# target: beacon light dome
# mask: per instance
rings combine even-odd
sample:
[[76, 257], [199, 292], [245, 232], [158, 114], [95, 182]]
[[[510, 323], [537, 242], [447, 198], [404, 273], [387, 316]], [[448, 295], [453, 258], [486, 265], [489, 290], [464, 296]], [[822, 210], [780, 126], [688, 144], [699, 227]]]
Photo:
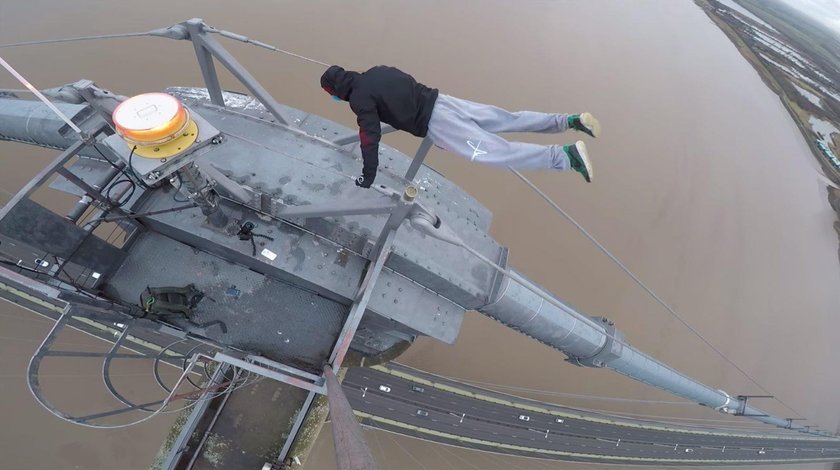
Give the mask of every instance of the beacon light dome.
[[189, 112], [177, 98], [165, 93], [154, 92], [137, 95], [128, 99], [117, 106], [112, 115], [113, 120], [117, 133], [130, 144], [141, 146], [151, 146], [163, 144], [181, 136], [191, 123]]

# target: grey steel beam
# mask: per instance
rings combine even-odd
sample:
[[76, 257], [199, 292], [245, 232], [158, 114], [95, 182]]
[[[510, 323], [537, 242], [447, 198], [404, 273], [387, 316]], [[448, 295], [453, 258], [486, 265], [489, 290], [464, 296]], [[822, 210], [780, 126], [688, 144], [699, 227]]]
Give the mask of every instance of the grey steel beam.
[[433, 143], [430, 137], [426, 136], [422, 140], [414, 157], [405, 175], [405, 179], [412, 182], [423, 163]]
[[388, 234], [397, 230], [405, 219], [411, 212], [414, 207], [414, 200], [417, 194], [417, 189], [413, 186], [408, 186], [398, 201], [397, 206], [390, 214], [389, 218], [384, 225], [371, 252], [371, 259], [376, 259], [376, 256], [384, 250], [383, 247], [386, 241]]
[[[181, 455], [187, 448], [188, 443], [200, 420], [204, 415], [211, 401], [205, 397], [209, 392], [210, 388], [208, 388], [197, 401], [187, 419], [181, 428], [179, 435], [173, 443], [169, 453], [158, 470], [175, 470], [180, 461]], [[217, 368], [210, 380], [210, 385], [216, 385], [221, 384], [225, 376], [224, 375], [229, 366], [223, 364]], [[231, 395], [227, 392], [224, 401]]]
[[317, 375], [274, 361], [268, 359], [260, 356], [248, 355], [246, 358], [249, 362], [260, 363], [270, 368], [278, 369], [289, 373], [298, 376], [312, 380], [315, 384], [323, 379]]
[[[102, 204], [111, 207], [109, 211], [115, 212], [123, 216], [128, 216], [128, 213], [119, 207], [113, 205], [112, 201], [110, 201], [98, 190], [71, 172], [70, 170], [63, 166], [59, 166], [56, 171], [56, 172], [81, 189], [88, 195]], [[128, 217], [128, 222], [138, 228], [143, 228], [142, 224], [138, 221]]]
[[[199, 456], [203, 454], [200, 450], [202, 450], [213, 428], [232, 393], [231, 385], [228, 385], [221, 403], [215, 412], [212, 419], [203, 433], [199, 443], [197, 444], [196, 449], [191, 458], [184, 469], [185, 470], [192, 470]], [[239, 371], [235, 370], [233, 379], [229, 382], [233, 384], [239, 379]], [[224, 378], [224, 374], [222, 376], [217, 384], [221, 384]], [[218, 368], [223, 370], [224, 366], [223, 365]]]
[[211, 102], [218, 106], [225, 107], [220, 84], [211, 53], [204, 45], [200, 39], [204, 26], [203, 20], [196, 18], [186, 21], [186, 26], [198, 60], [200, 68]]
[[[242, 359], [236, 358], [225, 353], [217, 352], [211, 359], [215, 361], [232, 365], [232, 366], [252, 372], [258, 375], [264, 376], [296, 387], [321, 394], [325, 394], [326, 390], [323, 384], [308, 382], [297, 377], [292, 376], [267, 367], [264, 367]], [[302, 376], [304, 374], [294, 374]]]
[[281, 464], [285, 461], [289, 451], [299, 431], [317, 393], [311, 390], [297, 414], [294, 424], [289, 432], [289, 436], [286, 440], [276, 460], [277, 464]]
[[384, 201], [340, 201], [339, 200], [326, 204], [316, 204], [300, 206], [284, 206], [282, 210], [279, 210], [274, 213], [275, 216], [289, 219], [294, 218], [320, 218], [334, 216], [365, 215], [370, 214], [384, 214], [393, 212], [397, 206], [395, 202], [390, 200]]
[[385, 236], [379, 250], [374, 253], [374, 258], [362, 281], [347, 318], [333, 350], [330, 355], [329, 364], [336, 369], [340, 367], [347, 352], [368, 304], [375, 284], [383, 268], [388, 256], [396, 234], [396, 230], [390, 230]]
[[61, 153], [52, 163], [45, 167], [10, 199], [0, 211], [0, 220], [6, 217], [13, 208], [22, 201], [27, 198], [46, 182], [49, 177], [78, 153], [86, 144], [83, 140], [77, 140]]
[[482, 313], [491, 317], [510, 327], [566, 354], [571, 362], [577, 365], [591, 367], [605, 367], [633, 379], [727, 414], [740, 414], [765, 423], [780, 427], [801, 430], [805, 428], [792, 426], [788, 420], [768, 415], [762, 411], [749, 405], [744, 400], [703, 384], [632, 347], [623, 340], [623, 335], [607, 321], [593, 321], [559, 299], [514, 271], [509, 271], [508, 275], [495, 294], [491, 303], [478, 309]]
[[210, 163], [204, 160], [195, 160], [195, 165], [210, 179], [216, 182], [217, 187], [228, 193], [233, 198], [246, 205], [252, 201], [251, 193], [240, 185], [223, 174]]
[[[94, 199], [89, 195], [85, 194], [69, 212], [66, 217], [73, 222], [76, 223], [89, 208]], [[120, 174], [119, 165], [125, 166], [122, 162], [116, 164], [119, 168], [112, 167], [97, 181], [90, 185], [100, 192], [107, 187], [109, 182], [111, 182]], [[118, 200], [124, 195], [124, 193], [119, 195]], [[125, 189], [128, 190], [128, 185]]]
[[197, 40], [206, 49], [234, 75], [266, 108], [281, 124], [288, 125], [290, 121], [283, 113], [279, 104], [249, 72], [220, 44], [213, 38], [208, 36], [203, 30], [194, 36], [190, 35], [194, 43]]

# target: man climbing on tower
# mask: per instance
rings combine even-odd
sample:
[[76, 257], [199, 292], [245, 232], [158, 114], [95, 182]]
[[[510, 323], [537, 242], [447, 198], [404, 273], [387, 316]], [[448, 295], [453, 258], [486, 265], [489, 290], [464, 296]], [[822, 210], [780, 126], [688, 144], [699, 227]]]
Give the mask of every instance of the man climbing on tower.
[[567, 145], [544, 145], [507, 141], [496, 134], [504, 132], [528, 132], [559, 133], [571, 128], [597, 138], [601, 129], [599, 123], [590, 113], [574, 114], [554, 114], [529, 111], [511, 112], [494, 106], [472, 102], [443, 94], [418, 82], [411, 76], [394, 67], [376, 66], [362, 73], [346, 70], [333, 64], [320, 78], [322, 88], [335, 99], [349, 102], [352, 111], [356, 114], [363, 160], [362, 174], [355, 183], [360, 187], [369, 188], [375, 179], [378, 165], [378, 149], [381, 136], [380, 121], [419, 137], [429, 137], [435, 145], [477, 162], [504, 168], [531, 169], [572, 170], [580, 172], [588, 183], [592, 177], [592, 168], [583, 140]]

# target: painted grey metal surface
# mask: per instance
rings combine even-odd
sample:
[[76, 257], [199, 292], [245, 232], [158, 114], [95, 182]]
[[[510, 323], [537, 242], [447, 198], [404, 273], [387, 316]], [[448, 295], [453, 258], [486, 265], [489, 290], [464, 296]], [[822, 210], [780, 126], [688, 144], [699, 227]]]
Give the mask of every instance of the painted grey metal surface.
[[[190, 33], [191, 39], [194, 43], [198, 42], [204, 49], [208, 51], [227, 68], [227, 70], [237, 78], [272, 114], [281, 124], [287, 124], [289, 120], [279, 104], [265, 89], [245, 68], [240, 65], [238, 61], [213, 38], [206, 34], [202, 28], [191, 28]], [[195, 19], [189, 22], [193, 24], [199, 20]]]
[[603, 329], [580, 321], [565, 311], [554, 306], [510, 278], [506, 278], [497, 299], [488, 305], [477, 309], [481, 312], [522, 333], [563, 352], [571, 357], [584, 358], [594, 356], [606, 345], [606, 339]]
[[375, 285], [378, 281], [385, 263], [389, 255], [395, 233], [393, 230], [386, 233], [384, 242], [374, 254], [375, 258], [363, 277], [347, 318], [340, 334], [330, 355], [328, 369], [340, 368], [349, 349], [352, 341], [361, 322]]
[[542, 290], [543, 296], [553, 297], [556, 302], [565, 306], [561, 309], [509, 277], [503, 284], [497, 297], [492, 303], [478, 309], [483, 313], [518, 331], [566, 354], [572, 363], [593, 367], [606, 367], [633, 379], [711, 408], [731, 414], [742, 414], [771, 425], [793, 429], [805, 429], [791, 424], [788, 420], [773, 416], [746, 404], [746, 400], [731, 396], [722, 390], [717, 390], [697, 381], [628, 345], [621, 334], [606, 321], [598, 322], [581, 321], [582, 314], [538, 286], [530, 282], [531, 289]]
[[[63, 137], [59, 132], [65, 124], [52, 113], [48, 108], [38, 101], [22, 100], [2, 98], [2, 125], [0, 125], [0, 140], [8, 140], [63, 150], [69, 148], [73, 143], [75, 139]], [[72, 118], [86, 107], [86, 105], [58, 103], [54, 104], [66, 115]]]
[[243, 358], [234, 357], [225, 353], [218, 352], [212, 357], [215, 361], [233, 366], [239, 369], [254, 373], [259, 376], [268, 378], [291, 385], [298, 388], [321, 394], [326, 394], [326, 389], [320, 378], [314, 383], [306, 378], [303, 378], [297, 374], [285, 373], [290, 368], [286, 367], [281, 368], [282, 364], [272, 365], [270, 361], [259, 361], [249, 360], [250, 356]]

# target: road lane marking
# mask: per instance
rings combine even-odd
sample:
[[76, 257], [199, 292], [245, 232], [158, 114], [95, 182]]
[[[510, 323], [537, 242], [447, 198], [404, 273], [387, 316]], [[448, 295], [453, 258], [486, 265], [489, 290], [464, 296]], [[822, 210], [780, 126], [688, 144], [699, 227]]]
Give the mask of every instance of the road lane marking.
[[[796, 459], [696, 459], [654, 458], [593, 454], [528, 447], [519, 445], [493, 442], [487, 440], [456, 435], [404, 423], [394, 420], [377, 416], [354, 410], [355, 414], [359, 417], [391, 426], [410, 430], [419, 433], [459, 442], [521, 452], [528, 452], [549, 455], [565, 456], [576, 458], [585, 458], [594, 460], [615, 461], [651, 462], [686, 463], [785, 463], [798, 462], [802, 463], [827, 462], [834, 462], [837, 458], [826, 458], [802, 460]], [[402, 434], [408, 437], [435, 441], [432, 439], [425, 439], [414, 434]], [[465, 445], [463, 447], [475, 450], [483, 450]]]
[[[524, 403], [520, 403], [466, 390], [390, 368], [383, 365], [374, 365], [372, 369], [410, 381], [426, 385], [447, 392], [509, 407], [560, 417], [577, 419], [589, 422], [640, 429], [714, 436], [736, 437], [757, 439], [816, 441], [824, 441], [837, 442], [837, 439], [821, 438], [806, 438], [795, 436], [779, 436], [773, 435], [715, 432], [650, 425], [644, 425], [626, 421], [621, 421], [584, 415], [580, 415], [569, 412], [553, 410]], [[492, 409], [490, 413], [497, 414]]]

